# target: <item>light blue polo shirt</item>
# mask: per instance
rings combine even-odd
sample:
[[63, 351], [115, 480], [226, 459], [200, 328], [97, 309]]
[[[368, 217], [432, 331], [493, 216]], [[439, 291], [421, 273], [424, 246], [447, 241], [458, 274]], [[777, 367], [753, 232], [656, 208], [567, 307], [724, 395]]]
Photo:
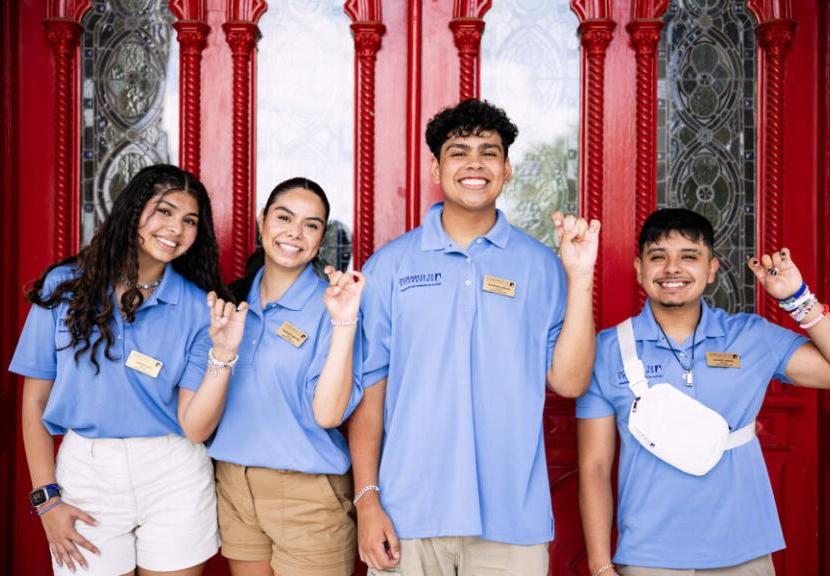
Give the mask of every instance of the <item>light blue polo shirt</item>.
[[[488, 540], [525, 545], [543, 543], [553, 539], [553, 520], [542, 423], [546, 386], [546, 374], [564, 317], [566, 279], [559, 259], [548, 247], [509, 224], [501, 211], [489, 233], [472, 241], [466, 250], [454, 244], [441, 226], [442, 203], [428, 211], [422, 226], [392, 241], [376, 253], [364, 267], [368, 280], [364, 302], [365, 361], [364, 380], [368, 384], [388, 377], [385, 408], [385, 435], [379, 474], [382, 503], [401, 538], [478, 536]], [[514, 296], [485, 291], [485, 274], [514, 284]]]
[[[328, 355], [332, 332], [330, 317], [323, 303], [323, 296], [328, 284], [317, 276], [311, 266], [307, 267], [279, 300], [261, 306], [260, 285], [264, 268], [255, 277], [248, 295], [249, 310], [237, 362], [229, 385], [224, 413], [209, 447], [209, 453], [215, 459], [243, 465], [309, 473], [344, 474], [351, 465], [344, 436], [336, 429], [323, 429], [315, 421], [311, 405], [318, 380]], [[362, 397], [360, 341], [358, 337], [353, 360], [354, 379], [352, 393], [344, 419], [352, 412]], [[279, 335], [280, 328], [286, 322], [306, 335], [300, 346], [295, 346]]]
[[[97, 374], [87, 351], [75, 362], [74, 349], [66, 348], [71, 338], [65, 325], [68, 303], [64, 302], [50, 310], [35, 305], [31, 307], [9, 370], [23, 376], [54, 381], [43, 418], [47, 430], [55, 436], [70, 430], [89, 438], [155, 437], [173, 433], [183, 435], [177, 416], [179, 387], [196, 390], [202, 383], [210, 341], [208, 334], [210, 320], [205, 293], [167, 265], [161, 283], [136, 312], [134, 323], [126, 322], [118, 311], [117, 301], [111, 326], [114, 342], [109, 355], [115, 360], [107, 360], [101, 344], [96, 357], [101, 369]], [[158, 376], [154, 378], [124, 365], [133, 350], [162, 363]], [[78, 271], [74, 266], [61, 266], [48, 273], [42, 294], [47, 294]], [[91, 336], [97, 338], [97, 328]]]
[[[577, 418], [600, 418], [614, 415], [621, 440], [619, 472], [618, 543], [614, 561], [619, 564], [676, 569], [705, 569], [736, 565], [781, 549], [785, 546], [759, 439], [725, 452], [721, 461], [706, 476], [698, 477], [681, 472], [645, 450], [628, 431], [628, 416], [633, 397], [625, 376], [614, 327], [598, 334], [597, 353], [592, 383], [587, 393], [577, 400]], [[785, 369], [793, 352], [808, 341], [804, 337], [753, 314], [733, 314], [702, 304], [702, 315], [695, 340], [694, 385], [686, 388], [681, 378], [682, 371], [659, 328], [648, 303], [633, 322], [638, 355], [643, 362], [650, 385], [667, 382], [721, 414], [734, 431], [753, 421], [761, 408], [768, 383], [773, 378], [786, 382]], [[707, 367], [706, 352], [726, 352], [740, 355], [740, 368]], [[691, 358], [691, 336], [680, 348], [685, 363]]]

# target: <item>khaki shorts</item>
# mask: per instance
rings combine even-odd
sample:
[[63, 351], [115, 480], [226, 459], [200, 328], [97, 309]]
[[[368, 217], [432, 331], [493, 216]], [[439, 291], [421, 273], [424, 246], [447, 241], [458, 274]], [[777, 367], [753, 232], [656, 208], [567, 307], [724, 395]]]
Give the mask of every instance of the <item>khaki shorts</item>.
[[712, 569], [688, 569], [682, 570], [626, 566], [618, 566], [617, 571], [620, 576], [775, 576], [775, 571], [771, 557], [767, 555], [736, 566]]
[[355, 533], [354, 508], [351, 501], [353, 490], [351, 475], [320, 475], [245, 466], [216, 461], [216, 483], [218, 498], [219, 525], [222, 542], [221, 554], [228, 559], [254, 561], [269, 560], [274, 571], [281, 576], [350, 576], [353, 572], [355, 556]]
[[401, 560], [398, 566], [385, 572], [369, 568], [367, 576], [545, 576], [548, 572], [549, 553], [547, 544], [541, 544], [525, 546], [490, 541], [475, 537], [441, 537], [435, 538], [401, 540]]

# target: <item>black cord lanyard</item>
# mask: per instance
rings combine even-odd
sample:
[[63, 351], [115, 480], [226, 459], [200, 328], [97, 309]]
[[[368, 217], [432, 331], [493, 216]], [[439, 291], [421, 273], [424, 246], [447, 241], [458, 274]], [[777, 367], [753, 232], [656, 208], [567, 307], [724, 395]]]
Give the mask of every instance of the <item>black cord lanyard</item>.
[[674, 348], [669, 338], [659, 322], [655, 319], [673, 355], [684, 372], [682, 376], [684, 383], [687, 387], [693, 387], [693, 375], [692, 371], [694, 364], [696, 341], [696, 333], [702, 318], [702, 311], [701, 309], [698, 321], [693, 332], [692, 339], [693, 337], [691, 352], [691, 363], [687, 366], [682, 362], [678, 353]]

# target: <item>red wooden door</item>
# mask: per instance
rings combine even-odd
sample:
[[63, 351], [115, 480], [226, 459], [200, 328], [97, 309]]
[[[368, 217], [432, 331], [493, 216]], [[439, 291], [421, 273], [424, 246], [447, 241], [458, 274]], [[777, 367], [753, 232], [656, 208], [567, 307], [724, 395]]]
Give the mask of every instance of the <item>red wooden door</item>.
[[[441, 194], [428, 177], [429, 152], [423, 142], [424, 124], [433, 113], [461, 97], [480, 95], [508, 108], [528, 145], [512, 158], [526, 167], [505, 206], [521, 219], [521, 206], [545, 210], [551, 200], [604, 221], [595, 303], [599, 326], [608, 327], [640, 308], [632, 270], [637, 225], [656, 205], [677, 202], [666, 172], [684, 156], [671, 157], [671, 126], [664, 121], [672, 106], [664, 96], [672, 80], [661, 69], [674, 47], [666, 44], [672, 5], [705, 12], [727, 4], [744, 4], [755, 47], [736, 55], [737, 61], [753, 60], [751, 96], [740, 101], [755, 124], [741, 124], [744, 187], [751, 200], [742, 200], [744, 244], [768, 248], [786, 244], [797, 254], [806, 274], [828, 299], [829, 146], [830, 5], [819, 0], [751, 0], [747, 2], [636, 0], [347, 0], [341, 4], [347, 16], [336, 19], [325, 1], [299, 3], [311, 10], [322, 9], [352, 40], [335, 60], [349, 72], [335, 78], [348, 117], [354, 181], [327, 186], [335, 201], [351, 203], [351, 244], [357, 266], [388, 240], [419, 224], [422, 214]], [[18, 287], [54, 260], [75, 250], [80, 237], [80, 108], [78, 24], [92, 3], [80, 0], [31, 0], [4, 3], [4, 188], [4, 192], [3, 309], [6, 316], [2, 352], [6, 365], [25, 312]], [[275, 129], [258, 98], [293, 60], [269, 61], [266, 44], [292, 27], [301, 34], [325, 34], [285, 18], [290, 2], [255, 0], [172, 0], [170, 4], [179, 45], [179, 162], [202, 177], [212, 193], [226, 279], [238, 273], [251, 246], [258, 178], [273, 160], [262, 151], [261, 136]], [[827, 398], [774, 383], [758, 423], [789, 549], [775, 557], [779, 575], [821, 574], [830, 564], [827, 550], [830, 456], [825, 439], [830, 422]], [[2, 381], [5, 438], [0, 455], [10, 471], [0, 482], [4, 496], [0, 505], [0, 571], [16, 574], [48, 574], [47, 548], [37, 519], [29, 516], [24, 498], [30, 486], [15, 416], [19, 382], [5, 374]], [[557, 536], [551, 547], [551, 574], [587, 574], [577, 504], [576, 442], [572, 403], [550, 396], [544, 417]], [[744, 286], [744, 296], [759, 312], [777, 318], [777, 309]], [[275, 121], [318, 123], [279, 107]], [[538, 173], [556, 194], [540, 203]], [[226, 574], [223, 561], [213, 560], [209, 574]], [[718, 77], [696, 68], [698, 85]], [[714, 24], [699, 12], [695, 22], [711, 28]], [[733, 206], [714, 203], [722, 213]]]

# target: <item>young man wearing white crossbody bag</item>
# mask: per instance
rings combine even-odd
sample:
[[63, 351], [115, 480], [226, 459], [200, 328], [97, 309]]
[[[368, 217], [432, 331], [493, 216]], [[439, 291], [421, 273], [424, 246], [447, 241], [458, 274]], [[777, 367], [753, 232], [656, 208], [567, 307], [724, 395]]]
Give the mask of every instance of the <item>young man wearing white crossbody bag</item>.
[[[830, 323], [827, 308], [810, 292], [786, 247], [774, 254], [750, 259], [748, 265], [764, 288], [796, 321], [810, 339], [752, 314], [731, 314], [705, 304], [701, 294], [715, 279], [719, 263], [713, 252], [714, 232], [707, 219], [686, 209], [663, 209], [647, 218], [640, 235], [640, 255], [635, 261], [638, 281], [649, 297], [641, 314], [598, 334], [595, 370], [589, 390], [577, 403], [582, 518], [586, 538], [589, 567], [593, 576], [658, 576], [704, 574], [711, 576], [773, 576], [771, 553], [785, 546], [754, 422], [771, 378], [812, 388], [830, 388]], [[617, 514], [618, 543], [612, 560], [610, 539], [613, 510], [611, 479], [617, 431], [621, 444]]]

